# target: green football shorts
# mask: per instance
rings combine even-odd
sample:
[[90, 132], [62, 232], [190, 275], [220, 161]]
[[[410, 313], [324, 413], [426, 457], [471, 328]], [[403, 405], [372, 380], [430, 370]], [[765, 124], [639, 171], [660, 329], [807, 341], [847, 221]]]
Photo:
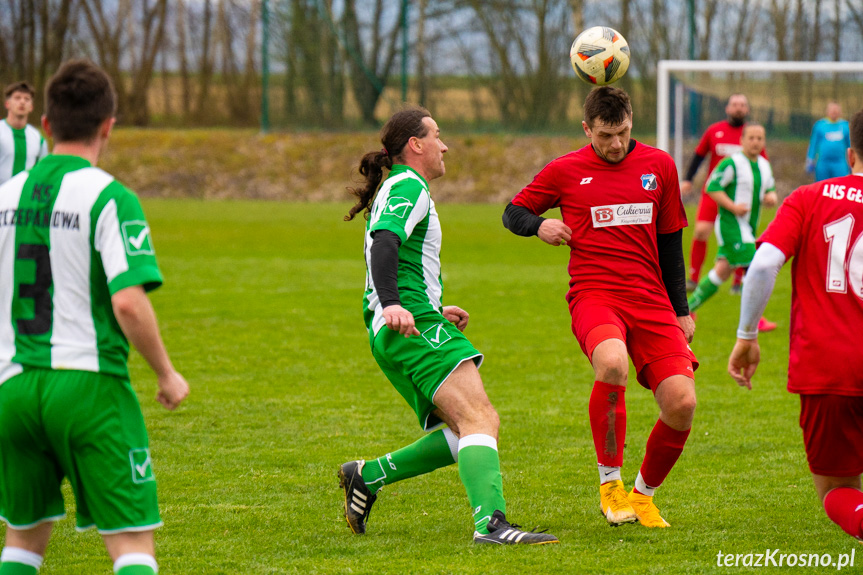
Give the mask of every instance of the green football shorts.
[[455, 326], [441, 315], [433, 313], [415, 317], [416, 328], [422, 335], [406, 337], [383, 326], [375, 337], [370, 331], [370, 342], [373, 356], [388, 379], [416, 413], [420, 425], [426, 432], [440, 425], [442, 421], [431, 413], [437, 408], [433, 402], [435, 393], [448, 376], [464, 361], [472, 359], [479, 368], [484, 357]]
[[748, 267], [751, 263], [756, 251], [756, 245], [753, 243], [726, 243], [723, 245], [719, 245], [717, 251], [717, 258], [721, 258], [726, 259], [731, 267]]
[[149, 452], [148, 438], [139, 404], [128, 380], [103, 374], [81, 371], [61, 371], [25, 368], [24, 372], [0, 384], [0, 516], [11, 528], [26, 529], [43, 522], [56, 520], [65, 516], [60, 484], [65, 476], [69, 478], [76, 501], [78, 530], [94, 527], [104, 534], [131, 531], [145, 531], [161, 526], [157, 502], [156, 484]]

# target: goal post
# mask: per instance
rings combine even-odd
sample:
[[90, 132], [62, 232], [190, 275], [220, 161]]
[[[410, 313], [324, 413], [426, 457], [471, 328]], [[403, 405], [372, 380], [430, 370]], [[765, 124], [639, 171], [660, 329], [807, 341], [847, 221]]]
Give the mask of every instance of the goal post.
[[[679, 170], [683, 170], [684, 109], [683, 84], [675, 82], [675, 94], [671, 94], [672, 86], [671, 77], [675, 74], [693, 72], [739, 74], [762, 73], [816, 73], [820, 75], [827, 74], [863, 74], [863, 62], [778, 61], [703, 61], [681, 60], [660, 60], [657, 69], [657, 147], [672, 154]], [[674, 126], [675, 142], [672, 150], [670, 138], [672, 125]]]

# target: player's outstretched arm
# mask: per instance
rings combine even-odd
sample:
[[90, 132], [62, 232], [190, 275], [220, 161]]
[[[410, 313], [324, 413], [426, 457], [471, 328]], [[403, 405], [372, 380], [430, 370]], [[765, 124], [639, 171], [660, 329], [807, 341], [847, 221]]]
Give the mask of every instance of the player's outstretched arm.
[[189, 393], [188, 383], [174, 368], [162, 341], [152, 304], [141, 286], [132, 286], [119, 291], [111, 297], [114, 314], [123, 332], [157, 375], [159, 389], [156, 399], [166, 408], [173, 411]]
[[469, 314], [464, 310], [456, 306], [443, 306], [443, 316], [449, 321], [455, 325], [459, 330], [463, 332], [467, 326], [469, 319]]
[[751, 390], [751, 380], [755, 373], [760, 360], [760, 348], [757, 339], [750, 340], [738, 338], [730, 356], [727, 368], [728, 372], [737, 383], [739, 385]]

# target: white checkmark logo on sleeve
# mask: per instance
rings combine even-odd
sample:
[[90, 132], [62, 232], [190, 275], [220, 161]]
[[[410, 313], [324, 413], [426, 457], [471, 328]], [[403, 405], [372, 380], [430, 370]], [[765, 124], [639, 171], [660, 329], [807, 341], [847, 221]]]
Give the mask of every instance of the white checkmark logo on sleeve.
[[145, 226], [141, 232], [136, 236], [129, 236], [129, 243], [136, 249], [140, 249], [145, 241], [150, 231], [149, 226]]
[[146, 477], [146, 471], [149, 466], [151, 461], [149, 456], [149, 454], [147, 458], [141, 465], [135, 464], [135, 468], [141, 477]]

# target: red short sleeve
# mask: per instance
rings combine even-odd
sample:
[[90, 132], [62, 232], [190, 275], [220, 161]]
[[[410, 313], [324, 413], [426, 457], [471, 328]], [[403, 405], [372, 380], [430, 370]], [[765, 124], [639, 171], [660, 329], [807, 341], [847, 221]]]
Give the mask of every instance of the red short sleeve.
[[781, 250], [785, 255], [787, 260], [797, 254], [802, 236], [805, 210], [805, 188], [799, 188], [785, 199], [777, 212], [776, 216], [758, 240], [758, 244], [769, 243]]
[[545, 166], [523, 190], [516, 195], [511, 203], [526, 208], [536, 215], [540, 215], [559, 205], [560, 191], [555, 179], [556, 167], [556, 162], [554, 161]]
[[695, 153], [700, 156], [705, 157], [712, 152], [711, 139], [713, 131], [712, 130], [712, 126], [706, 130], [702, 136], [695, 150]]

